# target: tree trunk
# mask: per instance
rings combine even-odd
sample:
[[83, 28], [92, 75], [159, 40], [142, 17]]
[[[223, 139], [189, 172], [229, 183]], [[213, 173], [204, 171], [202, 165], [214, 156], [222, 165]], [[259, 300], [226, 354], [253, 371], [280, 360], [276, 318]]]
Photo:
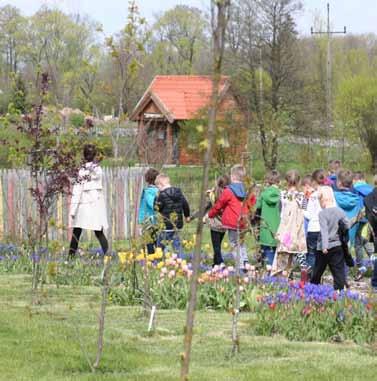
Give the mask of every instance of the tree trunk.
[[205, 213], [206, 193], [208, 186], [209, 171], [214, 147], [216, 132], [216, 121], [219, 98], [219, 85], [221, 78], [222, 59], [224, 50], [225, 34], [228, 18], [228, 11], [230, 4], [230, 0], [211, 0], [212, 23], [213, 37], [213, 85], [209, 115], [208, 130], [208, 146], [205, 154], [203, 166], [203, 173], [200, 204], [200, 210], [196, 232], [196, 240], [193, 264], [193, 272], [191, 280], [189, 301], [187, 309], [184, 344], [184, 352], [182, 356], [181, 381], [188, 380], [193, 331], [196, 305], [199, 268], [201, 257], [201, 250], [203, 226], [203, 217]]
[[266, 169], [271, 169], [271, 161], [269, 157], [268, 141], [267, 140], [265, 123], [264, 122], [263, 111], [261, 107], [260, 97], [258, 97], [256, 74], [255, 68], [251, 67], [250, 70], [251, 74], [253, 101], [256, 112], [257, 124], [258, 126], [261, 145], [263, 161], [264, 161], [264, 165]]
[[[98, 331], [97, 350], [96, 359], [93, 365], [94, 370], [98, 368], [102, 357], [104, 341], [105, 323], [106, 309], [108, 301], [109, 292], [110, 284], [110, 272], [112, 256], [113, 225], [113, 207], [115, 204], [115, 199], [116, 195], [114, 189], [112, 189], [112, 205], [107, 205], [110, 211], [109, 222], [109, 236], [108, 234], [109, 244], [108, 253], [104, 253], [103, 281], [101, 293], [101, 299], [100, 310], [98, 318]], [[112, 183], [115, 184], [117, 177], [117, 171], [114, 179], [112, 179]], [[106, 260], [106, 255], [110, 255], [110, 259]]]
[[277, 166], [278, 160], [278, 138], [276, 133], [274, 131], [271, 143], [271, 165], [269, 169], [271, 170], [275, 170]]
[[374, 174], [377, 174], [377, 146], [373, 145], [368, 145], [368, 149], [372, 160], [372, 169]]

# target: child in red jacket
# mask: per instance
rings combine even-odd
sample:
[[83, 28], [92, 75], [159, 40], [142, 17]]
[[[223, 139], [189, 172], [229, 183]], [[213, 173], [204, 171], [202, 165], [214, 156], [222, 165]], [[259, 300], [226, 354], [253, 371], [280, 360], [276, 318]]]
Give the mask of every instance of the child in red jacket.
[[233, 250], [233, 255], [236, 259], [239, 251], [240, 255], [241, 268], [245, 268], [245, 266], [248, 262], [247, 249], [244, 241], [245, 231], [247, 228], [247, 220], [249, 216], [251, 208], [255, 205], [256, 201], [255, 195], [248, 196], [243, 183], [246, 173], [245, 168], [241, 165], [234, 165], [231, 170], [231, 183], [222, 193], [220, 197], [208, 214], [209, 218], [213, 218], [218, 215], [222, 215], [222, 224], [228, 232], [229, 240]]

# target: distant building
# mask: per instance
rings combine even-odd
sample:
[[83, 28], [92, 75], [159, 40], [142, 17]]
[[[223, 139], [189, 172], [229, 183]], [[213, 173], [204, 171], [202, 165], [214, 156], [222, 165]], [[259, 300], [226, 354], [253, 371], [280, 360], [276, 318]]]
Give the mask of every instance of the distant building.
[[[200, 131], [206, 128], [208, 119], [208, 108], [212, 90], [212, 80], [210, 76], [182, 75], [175, 76], [156, 76], [132, 112], [130, 119], [138, 123], [138, 146], [139, 160], [143, 163], [187, 164], [200, 164], [202, 156], [198, 149]], [[223, 153], [232, 157], [233, 161], [240, 160], [241, 154], [246, 151], [246, 131], [241, 113], [230, 86], [229, 78], [224, 76], [220, 82], [220, 105], [218, 115], [218, 124], [220, 128], [217, 137], [218, 146], [223, 147]]]

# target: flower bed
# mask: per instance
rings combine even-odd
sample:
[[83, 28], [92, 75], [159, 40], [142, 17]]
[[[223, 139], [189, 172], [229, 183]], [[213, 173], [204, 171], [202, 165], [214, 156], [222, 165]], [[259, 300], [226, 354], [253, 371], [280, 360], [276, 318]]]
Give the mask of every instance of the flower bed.
[[257, 311], [257, 318], [252, 323], [252, 327], [256, 334], [265, 335], [281, 334], [291, 340], [310, 341], [316, 340], [325, 341], [332, 340], [336, 341], [351, 340], [359, 343], [374, 342], [377, 338], [377, 304], [375, 298], [371, 295], [367, 297], [351, 291], [335, 292], [331, 286], [321, 285], [303, 284], [299, 282], [287, 282], [286, 285], [262, 296]]
[[[240, 288], [241, 294], [240, 310], [251, 314], [250, 329], [253, 333], [260, 335], [283, 335], [291, 340], [309, 341], [313, 340], [330, 341], [352, 340], [358, 343], [373, 342], [377, 339], [377, 305], [374, 295], [363, 295], [350, 291], [336, 293], [330, 285], [316, 285], [270, 277], [257, 271], [254, 266], [247, 266], [246, 272], [237, 279], [233, 265], [210, 267], [210, 257], [203, 253], [199, 279], [197, 308], [228, 311], [233, 312], [236, 286]], [[99, 284], [104, 261], [113, 260], [110, 299], [112, 303], [120, 305], [139, 305], [143, 303], [144, 297], [145, 265], [148, 269], [149, 301], [159, 309], [185, 309], [187, 305], [190, 281], [192, 274], [192, 254], [187, 253], [181, 257], [158, 250], [155, 254], [146, 256], [144, 252], [137, 253], [124, 251], [105, 257], [97, 249], [87, 249], [74, 263], [67, 263], [64, 255], [45, 255], [45, 281], [58, 284], [87, 286]], [[0, 271], [12, 272], [30, 272], [33, 261], [37, 257], [25, 249], [3, 244], [0, 248]], [[231, 260], [231, 256], [227, 254], [227, 261]]]

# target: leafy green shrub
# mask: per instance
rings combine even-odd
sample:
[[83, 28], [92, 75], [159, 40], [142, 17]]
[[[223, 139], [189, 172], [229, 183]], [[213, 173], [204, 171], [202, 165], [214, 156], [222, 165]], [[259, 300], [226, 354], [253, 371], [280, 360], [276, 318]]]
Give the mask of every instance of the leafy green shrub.
[[73, 113], [72, 113], [69, 118], [69, 122], [73, 127], [78, 128], [84, 126], [85, 122], [85, 115], [81, 113], [75, 113], [77, 112]]

